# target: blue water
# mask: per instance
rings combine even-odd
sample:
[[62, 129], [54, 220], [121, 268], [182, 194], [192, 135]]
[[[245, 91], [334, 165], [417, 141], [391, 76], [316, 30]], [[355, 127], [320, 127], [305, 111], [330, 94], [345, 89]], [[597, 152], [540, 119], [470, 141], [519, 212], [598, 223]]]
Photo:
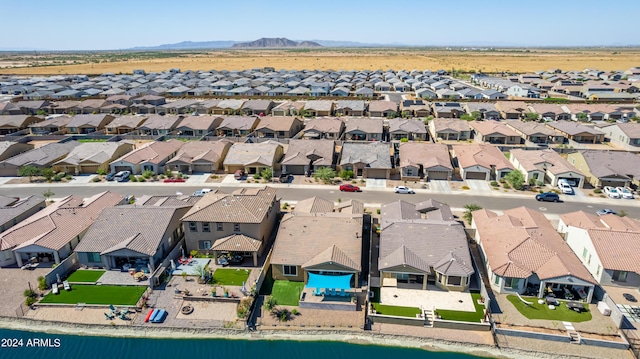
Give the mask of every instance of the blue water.
[[[5, 330], [0, 329], [1, 344], [8, 344], [16, 347], [0, 347], [0, 359], [23, 359], [27, 358], [64, 359], [88, 358], [93, 359], [135, 359], [150, 358], [201, 359], [208, 358], [231, 359], [239, 358], [248, 359], [252, 358], [263, 359], [275, 358], [280, 359], [369, 359], [373, 358], [396, 359], [471, 359], [480, 357], [462, 354], [445, 352], [432, 352], [416, 349], [351, 344], [336, 342], [310, 342], [288, 341], [206, 339], [147, 339], [80, 336], [48, 334], [33, 332]], [[48, 347], [34, 347], [34, 345], [45, 345]]]

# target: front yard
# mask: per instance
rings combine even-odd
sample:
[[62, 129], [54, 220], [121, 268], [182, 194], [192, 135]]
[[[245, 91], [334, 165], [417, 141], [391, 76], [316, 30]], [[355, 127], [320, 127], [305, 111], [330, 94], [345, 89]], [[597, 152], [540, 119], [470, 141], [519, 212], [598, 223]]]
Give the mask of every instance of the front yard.
[[516, 295], [507, 295], [507, 300], [524, 316], [529, 319], [534, 319], [551, 320], [573, 322], [583, 322], [592, 320], [592, 315], [587, 308], [581, 312], [577, 312], [567, 307], [565, 303], [562, 300], [560, 305], [556, 306], [554, 310], [551, 310], [546, 303], [540, 304], [537, 302], [538, 298], [532, 297], [525, 297], [524, 299], [533, 303], [530, 305], [523, 303]]
[[[231, 286], [242, 286], [247, 280], [251, 271], [247, 269], [237, 269], [217, 268], [213, 274], [213, 281], [215, 284]], [[248, 288], [251, 287], [247, 285]]]
[[118, 305], [123, 305], [132, 306], [136, 304], [145, 291], [147, 287], [141, 286], [119, 286], [97, 285], [71, 285], [71, 291], [66, 291], [60, 287], [60, 293], [56, 295], [51, 292], [44, 297], [40, 302], [43, 303], [69, 304], [75, 304], [79, 303], [109, 305], [109, 304]]
[[107, 271], [103, 270], [86, 270], [78, 269], [70, 275], [67, 279], [70, 282], [94, 283]]

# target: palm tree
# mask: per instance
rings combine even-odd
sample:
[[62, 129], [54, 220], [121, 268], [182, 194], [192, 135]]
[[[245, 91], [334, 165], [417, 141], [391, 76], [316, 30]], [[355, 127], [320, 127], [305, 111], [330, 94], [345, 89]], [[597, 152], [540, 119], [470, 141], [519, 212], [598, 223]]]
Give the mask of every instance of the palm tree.
[[464, 214], [463, 215], [464, 220], [470, 225], [471, 225], [472, 219], [472, 212], [478, 210], [482, 209], [482, 207], [476, 204], [468, 204], [464, 206], [465, 210]]

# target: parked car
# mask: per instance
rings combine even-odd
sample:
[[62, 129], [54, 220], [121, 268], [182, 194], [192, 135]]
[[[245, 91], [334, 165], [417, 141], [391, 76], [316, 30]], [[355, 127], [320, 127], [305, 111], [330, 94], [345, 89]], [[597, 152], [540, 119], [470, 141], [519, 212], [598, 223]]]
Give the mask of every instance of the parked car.
[[113, 181], [116, 174], [117, 173], [110, 173], [106, 175], [106, 180], [109, 181]]
[[131, 174], [130, 171], [120, 171], [114, 175], [114, 179], [118, 182], [124, 182], [128, 181]]
[[623, 199], [634, 199], [634, 197], [633, 193], [629, 188], [625, 187], [617, 187], [616, 189]]
[[619, 214], [615, 211], [610, 209], [601, 209], [596, 212], [597, 215], [602, 216], [608, 214], [612, 214], [616, 215]]
[[414, 190], [411, 189], [405, 186], [396, 186], [394, 189], [395, 194], [396, 193], [405, 194], [415, 194]]
[[207, 188], [203, 188], [203, 189], [195, 191], [193, 194], [193, 196], [203, 196], [208, 193], [212, 191], [212, 189]]
[[168, 178], [163, 181], [165, 183], [172, 183], [181, 182], [185, 182], [185, 179], [183, 178]]
[[604, 189], [604, 193], [608, 195], [608, 197], [617, 199], [621, 198], [621, 196], [619, 192], [618, 192], [616, 188], [609, 186], [605, 186]]
[[568, 195], [574, 194], [574, 192], [572, 188], [568, 183], [564, 182], [560, 183], [559, 181], [558, 186], [559, 190], [560, 189], [563, 194], [570, 194]]
[[573, 187], [577, 187], [577, 181], [573, 179], [570, 179], [562, 178], [558, 180], [558, 184], [562, 183], [562, 182], [566, 183], [570, 186]]
[[544, 192], [546, 193], [537, 194], [535, 197], [537, 201], [554, 202], [559, 202], [560, 200], [559, 195], [555, 193], [551, 192]]
[[241, 180], [245, 178], [245, 171], [240, 169], [240, 170], [235, 171], [234, 176], [235, 179], [237, 180]]
[[338, 188], [343, 192], [361, 192], [361, 189], [357, 186], [355, 186], [351, 184], [343, 184]]
[[281, 173], [281, 174], [279, 177], [279, 182], [282, 183], [287, 183], [291, 180], [293, 176], [291, 174], [287, 173]]

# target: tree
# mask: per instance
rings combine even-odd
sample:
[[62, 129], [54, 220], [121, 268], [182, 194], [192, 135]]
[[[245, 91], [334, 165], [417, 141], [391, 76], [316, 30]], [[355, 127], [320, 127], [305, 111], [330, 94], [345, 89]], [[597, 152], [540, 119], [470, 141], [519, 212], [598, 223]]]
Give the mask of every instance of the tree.
[[503, 178], [516, 190], [521, 190], [523, 186], [524, 180], [524, 176], [521, 171], [517, 170], [514, 170], [510, 172]]
[[482, 116], [482, 114], [478, 111], [474, 111], [471, 113], [471, 117], [472, 116], [474, 120], [480, 120]]
[[45, 168], [41, 170], [41, 175], [48, 181], [50, 181], [55, 175], [55, 171], [51, 168]]
[[461, 115], [460, 118], [462, 120], [468, 121], [472, 121], [475, 120], [473, 116], [468, 114], [463, 114], [465, 115]]
[[335, 172], [332, 168], [328, 167], [319, 167], [314, 174], [314, 178], [321, 180], [325, 183], [331, 183], [336, 176]]
[[266, 168], [265, 168], [260, 172], [261, 178], [262, 178], [266, 181], [270, 181], [273, 176], [273, 172], [272, 168], [268, 167]]
[[392, 111], [388, 113], [387, 118], [391, 119], [396, 118], [398, 117], [398, 113], [394, 111]]
[[540, 115], [536, 113], [531, 112], [527, 112], [526, 114], [525, 112], [525, 121], [537, 121], [540, 119]]
[[577, 114], [576, 113], [576, 117], [579, 122], [588, 122], [588, 115], [586, 113], [582, 112], [581, 112]]
[[18, 175], [22, 177], [29, 177], [30, 182], [32, 181], [32, 177], [35, 176], [39, 175], [40, 171], [40, 169], [34, 166], [29, 165], [21, 167], [18, 171]]
[[353, 171], [349, 170], [341, 170], [338, 175], [340, 178], [346, 181], [351, 179], [355, 176], [354, 175]]
[[49, 189], [48, 189], [42, 193], [46, 200], [48, 201], [51, 197], [55, 195], [55, 193], [54, 193]]
[[482, 209], [482, 207], [476, 204], [468, 204], [464, 206], [465, 210], [464, 214], [463, 215], [464, 220], [470, 225], [471, 225], [472, 219], [472, 212], [478, 210]]

